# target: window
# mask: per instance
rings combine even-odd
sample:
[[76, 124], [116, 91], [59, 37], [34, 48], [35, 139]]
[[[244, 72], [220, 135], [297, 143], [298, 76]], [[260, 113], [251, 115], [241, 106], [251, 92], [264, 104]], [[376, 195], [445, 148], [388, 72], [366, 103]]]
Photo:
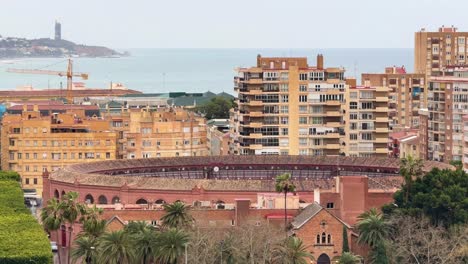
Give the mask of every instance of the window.
[[320, 235], [318, 234], [316, 238], [316, 243], [319, 244], [320, 244]]
[[299, 117], [299, 124], [307, 124], [307, 117]]
[[25, 184], [29, 185], [30, 184], [29, 179], [30, 178], [26, 178], [25, 180]]
[[106, 152], [106, 159], [110, 159], [111, 158], [110, 153], [111, 152]]
[[33, 153], [33, 158], [36, 159], [38, 158], [38, 154], [37, 153]]
[[43, 159], [47, 159], [47, 153], [43, 153], [42, 156]]
[[33, 184], [37, 185], [38, 183], [38, 182], [37, 178], [34, 178], [33, 180]]
[[356, 113], [350, 113], [350, 118], [351, 120], [355, 120], [358, 119], [358, 114]]
[[288, 84], [280, 84], [280, 92], [288, 92], [289, 89]]
[[282, 133], [280, 134], [284, 135], [288, 135], [288, 128], [281, 128]]
[[289, 102], [289, 96], [287, 95], [281, 95], [281, 101], [282, 103], [286, 103]]
[[308, 78], [307, 73], [300, 73], [299, 76], [299, 80], [305, 81], [303, 80], [308, 80]]
[[42, 142], [42, 146], [45, 147], [47, 146], [47, 141], [43, 140]]
[[288, 117], [281, 117], [281, 124], [287, 125], [288, 123]]
[[361, 135], [361, 139], [364, 140], [372, 140], [372, 133], [362, 133]]
[[350, 102], [350, 109], [357, 109], [357, 102]]
[[31, 171], [30, 170], [30, 166], [28, 165], [26, 165], [24, 170], [27, 172]]
[[281, 105], [280, 108], [280, 113], [284, 114], [288, 114], [289, 110], [289, 107], [286, 105]]
[[152, 133], [152, 128], [142, 128], [142, 134], [148, 134]]
[[329, 209], [333, 209], [334, 207], [334, 203], [333, 202], [329, 202], [328, 204], [327, 202], [326, 208]]
[[299, 95], [299, 102], [307, 102], [307, 95]]
[[350, 134], [349, 137], [350, 135], [350, 140], [357, 140], [357, 134]]
[[324, 244], [326, 243], [326, 235], [323, 231], [322, 236], [321, 243]]
[[300, 85], [299, 87], [299, 91], [302, 92], [307, 92], [307, 86], [305, 85]]
[[299, 108], [299, 113], [307, 113], [307, 106], [305, 105], [300, 105]]
[[299, 138], [299, 145], [302, 146], [307, 146], [307, 138]]
[[331, 244], [331, 236], [329, 233], [327, 236], [327, 243], [330, 244]]

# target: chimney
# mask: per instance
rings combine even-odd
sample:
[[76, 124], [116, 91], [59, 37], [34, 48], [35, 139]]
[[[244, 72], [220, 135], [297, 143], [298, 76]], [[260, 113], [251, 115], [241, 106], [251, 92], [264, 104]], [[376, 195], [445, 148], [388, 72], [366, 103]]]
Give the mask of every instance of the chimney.
[[317, 57], [317, 68], [319, 69], [323, 69], [324, 65], [324, 61], [323, 56], [322, 54], [318, 54]]
[[314, 202], [318, 204], [320, 204], [320, 190], [319, 188], [315, 188], [314, 191]]

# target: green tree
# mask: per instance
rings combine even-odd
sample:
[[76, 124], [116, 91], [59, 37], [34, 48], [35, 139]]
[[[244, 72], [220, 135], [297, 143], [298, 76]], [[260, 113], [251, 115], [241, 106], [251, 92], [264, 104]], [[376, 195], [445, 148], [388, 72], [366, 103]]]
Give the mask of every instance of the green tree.
[[101, 216], [103, 212], [102, 208], [98, 208], [94, 205], [93, 207], [88, 207], [84, 206], [85, 211], [81, 216], [80, 221], [82, 224], [83, 229], [79, 236], [88, 236], [96, 238], [102, 235], [105, 231], [107, 223], [106, 220], [100, 218], [100, 214]]
[[133, 242], [130, 236], [123, 230], [119, 230], [103, 234], [99, 239], [98, 251], [99, 253], [98, 259], [98, 263], [117, 264], [124, 264], [135, 263], [136, 257], [135, 250], [133, 246]]
[[207, 119], [211, 119], [220, 118], [225, 119], [229, 118], [229, 112], [231, 108], [235, 107], [234, 99], [232, 99], [220, 96], [215, 96], [217, 97], [214, 97], [209, 101], [197, 107], [196, 110], [197, 111], [203, 114]]
[[343, 252], [347, 252], [351, 251], [349, 250], [349, 246], [348, 235], [347, 228], [344, 224], [343, 226], [343, 241], [342, 252], [345, 253]]
[[[59, 235], [58, 231], [63, 223], [64, 220], [62, 214], [61, 203], [57, 199], [53, 198], [47, 201], [46, 206], [42, 209], [41, 214], [41, 219], [43, 227], [48, 231], [55, 231], [56, 236], [56, 240], [57, 244], [59, 240]], [[61, 262], [61, 257], [60, 250], [58, 250], [58, 258], [60, 264]]]
[[135, 248], [135, 253], [137, 257], [143, 264], [150, 263], [152, 257], [157, 251], [157, 241], [160, 235], [152, 225], [150, 225], [143, 221], [133, 221], [126, 225], [124, 229], [132, 238], [134, 242]]
[[169, 204], [164, 204], [163, 206], [165, 213], [163, 217], [161, 217], [162, 225], [167, 228], [182, 228], [187, 227], [192, 224], [194, 220], [192, 216], [191, 216], [189, 212], [189, 208], [183, 203], [179, 201]]
[[177, 263], [180, 258], [184, 255], [185, 248], [189, 241], [189, 235], [182, 230], [178, 230], [174, 228], [172, 228], [160, 234], [157, 244], [155, 248], [157, 248], [157, 252], [155, 252], [155, 259], [163, 263], [173, 264]]
[[73, 262], [71, 263], [76, 263], [79, 259], [84, 260], [86, 264], [96, 263], [96, 261], [98, 254], [97, 252], [98, 242], [96, 238], [87, 236], [80, 236], [74, 240], [74, 247], [71, 251], [71, 257]]
[[[402, 190], [396, 192], [394, 196], [396, 208], [393, 205], [394, 211], [407, 215], [416, 216], [424, 214], [430, 218], [432, 223], [436, 225], [442, 224], [447, 227], [452, 225], [468, 223], [468, 175], [462, 170], [442, 170], [435, 168], [423, 177], [416, 179], [412, 187], [409, 192], [410, 199], [407, 203], [405, 197], [405, 190], [406, 186], [403, 186]], [[386, 211], [390, 212], [393, 210], [388, 210], [390, 206], [385, 206]]]
[[414, 178], [418, 178], [422, 176], [423, 174], [423, 161], [420, 159], [414, 158], [411, 156], [406, 157], [408, 158], [402, 158], [400, 161], [400, 173], [403, 177], [405, 182], [405, 198], [406, 202], [408, 202], [409, 196]]
[[308, 248], [304, 245], [302, 240], [297, 237], [288, 237], [283, 243], [277, 247], [275, 254], [275, 263], [290, 264], [305, 264], [310, 263], [310, 261], [314, 259], [312, 255], [308, 252]]
[[276, 191], [280, 193], [284, 193], [284, 225], [286, 232], [287, 230], [287, 194], [290, 192], [294, 192], [296, 188], [294, 184], [291, 179], [291, 174], [289, 173], [286, 173], [276, 176], [276, 182], [275, 187]]
[[[64, 195], [62, 200], [60, 203], [61, 214], [63, 218], [64, 222], [69, 224], [68, 233], [69, 234], [68, 239], [68, 249], [70, 253], [72, 237], [72, 232], [77, 221], [81, 219], [82, 215], [86, 214], [86, 209], [85, 205], [77, 201], [78, 197], [79, 196], [77, 192], [69, 192]], [[68, 254], [68, 263], [70, 263], [70, 258], [71, 254]]]
[[373, 259], [372, 256], [378, 257], [379, 262], [374, 261], [371, 263], [387, 263], [382, 261], [387, 259], [386, 256], [385, 244], [390, 235], [391, 231], [391, 225], [384, 219], [383, 214], [378, 212], [375, 208], [373, 208], [366, 212], [365, 212], [358, 217], [357, 229], [359, 233], [358, 242], [359, 243], [367, 245], [371, 248], [371, 259]]
[[352, 254], [353, 253], [347, 252], [343, 252], [339, 259], [338, 263], [341, 264], [360, 264], [362, 259], [360, 256]]

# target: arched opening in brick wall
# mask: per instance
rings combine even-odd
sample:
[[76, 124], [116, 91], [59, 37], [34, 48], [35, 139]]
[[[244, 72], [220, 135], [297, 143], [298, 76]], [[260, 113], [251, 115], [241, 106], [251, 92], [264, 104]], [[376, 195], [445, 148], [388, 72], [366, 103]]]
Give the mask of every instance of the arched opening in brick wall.
[[330, 264], [331, 262], [329, 256], [326, 254], [321, 254], [317, 260], [317, 264]]
[[112, 204], [120, 203], [120, 198], [118, 196], [114, 196], [112, 199]]
[[142, 198], [140, 200], [139, 198], [136, 202], [136, 204], [144, 205], [148, 204], [147, 200], [146, 200]]
[[60, 197], [59, 192], [57, 189], [54, 191], [54, 197], [57, 199], [61, 198]]
[[155, 204], [162, 205], [162, 204], [166, 204], [166, 201], [163, 199], [159, 199], [155, 201]]
[[221, 200], [218, 200], [216, 203], [216, 209], [225, 209], [225, 202]]
[[107, 199], [104, 195], [100, 195], [98, 199], [98, 204], [107, 204]]
[[85, 203], [90, 204], [94, 204], [94, 199], [92, 195], [91, 194], [87, 194], [85, 197]]
[[66, 194], [64, 190], [62, 190], [60, 198], [61, 196], [62, 200], [65, 194]]

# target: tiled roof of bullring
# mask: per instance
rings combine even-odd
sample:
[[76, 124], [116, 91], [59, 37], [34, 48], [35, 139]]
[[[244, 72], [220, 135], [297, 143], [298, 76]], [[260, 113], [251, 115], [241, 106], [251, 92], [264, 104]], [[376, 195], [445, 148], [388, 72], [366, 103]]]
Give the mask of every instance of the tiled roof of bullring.
[[[291, 156], [213, 156], [209, 157], [186, 157], [121, 160], [107, 161], [72, 165], [53, 173], [50, 178], [56, 181], [70, 183], [77, 182], [81, 184], [115, 187], [121, 187], [125, 185], [133, 189], [187, 190], [191, 190], [198, 186], [206, 190], [258, 191], [274, 191], [274, 180], [246, 179], [239, 180], [229, 179], [185, 179], [158, 177], [147, 177], [139, 175], [108, 175], [103, 172], [116, 171], [123, 171], [135, 168], [152, 168], [156, 167], [163, 168], [168, 167], [179, 168], [193, 166], [211, 168], [215, 166], [222, 168], [228, 167], [235, 170], [235, 166], [241, 165], [255, 167], [265, 165], [274, 169], [283, 166], [313, 166], [328, 166], [332, 167], [341, 166], [356, 166], [374, 168], [382, 168], [398, 170], [399, 164], [399, 159], [383, 158], [323, 157]], [[395, 176], [388, 176], [384, 177], [369, 177], [369, 189], [392, 189], [401, 187], [401, 177]], [[297, 181], [298, 191], [311, 190], [315, 188], [326, 189], [333, 189], [335, 182], [332, 177]], [[436, 162], [425, 162], [425, 170], [429, 171], [432, 167], [445, 168], [454, 168], [447, 164]], [[364, 171], [361, 175], [367, 175]]]

